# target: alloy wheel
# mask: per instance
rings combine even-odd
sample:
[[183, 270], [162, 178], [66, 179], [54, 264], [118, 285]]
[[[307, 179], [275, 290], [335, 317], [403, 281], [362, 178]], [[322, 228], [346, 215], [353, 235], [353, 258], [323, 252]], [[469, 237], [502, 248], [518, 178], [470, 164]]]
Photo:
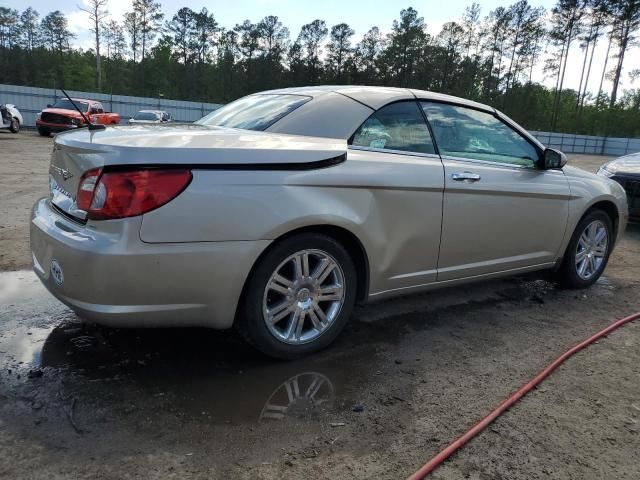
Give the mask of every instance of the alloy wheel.
[[309, 249], [296, 252], [283, 261], [275, 270], [266, 285], [263, 297], [263, 318], [268, 329], [278, 340], [288, 344], [302, 344], [312, 342], [325, 332], [338, 317], [345, 300], [345, 276], [338, 262], [329, 253], [316, 249]]
[[579, 277], [584, 280], [588, 280], [598, 273], [604, 261], [608, 247], [608, 236], [606, 226], [599, 220], [595, 220], [589, 223], [582, 233], [578, 240], [575, 257], [575, 265], [576, 271]]

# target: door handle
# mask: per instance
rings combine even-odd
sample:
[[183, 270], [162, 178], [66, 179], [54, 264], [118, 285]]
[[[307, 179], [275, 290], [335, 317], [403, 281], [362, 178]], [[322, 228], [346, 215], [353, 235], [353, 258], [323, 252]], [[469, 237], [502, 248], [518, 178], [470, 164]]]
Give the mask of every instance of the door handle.
[[454, 181], [461, 181], [476, 182], [480, 180], [481, 180], [481, 176], [477, 174], [470, 172], [463, 172], [461, 173], [453, 173], [451, 176]]

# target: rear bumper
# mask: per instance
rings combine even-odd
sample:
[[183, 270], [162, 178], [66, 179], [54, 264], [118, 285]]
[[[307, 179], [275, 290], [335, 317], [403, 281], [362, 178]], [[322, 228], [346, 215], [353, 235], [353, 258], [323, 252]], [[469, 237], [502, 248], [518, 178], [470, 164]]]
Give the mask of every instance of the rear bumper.
[[31, 247], [34, 271], [49, 291], [83, 318], [94, 322], [112, 326], [150, 327], [163, 326], [203, 326], [223, 329], [232, 326], [238, 301], [246, 278], [253, 264], [270, 241], [146, 244], [139, 239], [139, 231], [143, 217], [99, 222], [100, 232], [92, 224], [83, 225], [68, 219], [55, 211], [46, 199], [41, 199], [33, 207], [30, 229]]

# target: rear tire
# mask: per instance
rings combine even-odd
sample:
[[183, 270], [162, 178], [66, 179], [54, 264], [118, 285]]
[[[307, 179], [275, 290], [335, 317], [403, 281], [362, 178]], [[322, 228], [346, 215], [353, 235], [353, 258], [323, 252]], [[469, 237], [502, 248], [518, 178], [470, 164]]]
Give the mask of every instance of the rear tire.
[[45, 129], [39, 127], [38, 130], [39, 135], [45, 137], [49, 137], [51, 132]]
[[276, 244], [259, 260], [246, 284], [238, 309], [238, 317], [235, 325], [240, 334], [252, 345], [269, 356], [281, 359], [295, 359], [323, 349], [333, 342], [345, 326], [352, 312], [356, 300], [357, 276], [353, 261], [344, 247], [331, 237], [314, 233], [305, 233], [287, 238]]
[[19, 132], [20, 128], [20, 124], [19, 120], [15, 117], [12, 117], [10, 128], [10, 131], [15, 134], [16, 134]]
[[594, 284], [599, 278], [606, 267], [614, 240], [612, 222], [609, 216], [602, 210], [592, 210], [578, 224], [571, 238], [561, 265], [555, 275], [557, 281], [563, 288], [579, 289], [586, 288]]

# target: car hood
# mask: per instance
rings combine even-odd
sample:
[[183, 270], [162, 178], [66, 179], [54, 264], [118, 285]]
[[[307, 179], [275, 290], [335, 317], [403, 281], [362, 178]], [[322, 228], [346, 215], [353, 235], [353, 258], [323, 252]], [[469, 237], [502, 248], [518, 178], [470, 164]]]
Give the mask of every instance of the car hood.
[[640, 152], [620, 157], [608, 163], [607, 162], [606, 166], [615, 168], [615, 174], [640, 174]]
[[51, 113], [55, 114], [68, 116], [72, 117], [76, 117], [80, 118], [81, 117], [80, 113], [74, 110], [63, 109], [55, 108], [47, 108], [42, 110], [42, 113]]

